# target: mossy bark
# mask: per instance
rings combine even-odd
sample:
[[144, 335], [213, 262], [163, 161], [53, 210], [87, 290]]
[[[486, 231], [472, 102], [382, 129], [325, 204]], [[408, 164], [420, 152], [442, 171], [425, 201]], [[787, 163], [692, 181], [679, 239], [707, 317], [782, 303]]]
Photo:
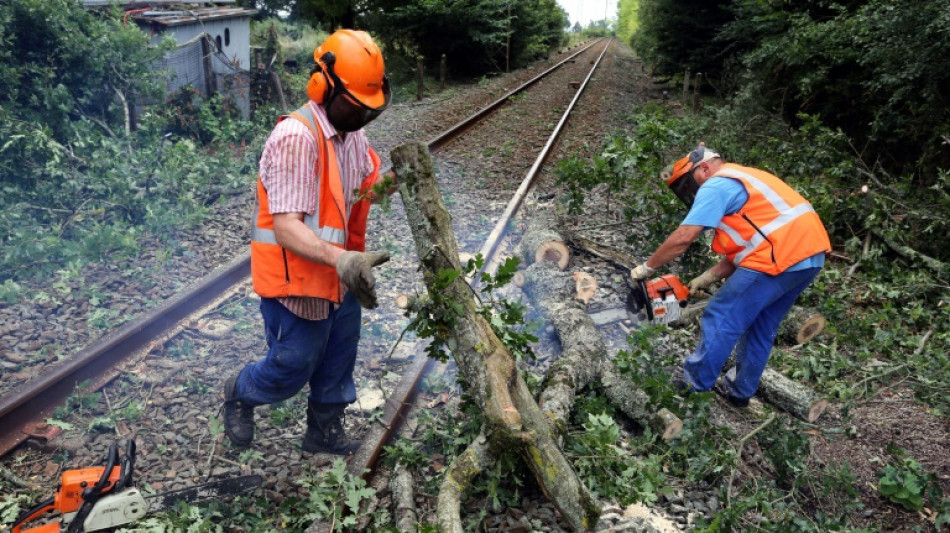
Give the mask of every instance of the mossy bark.
[[[490, 449], [508, 449], [517, 444], [545, 494], [549, 496], [571, 528], [577, 531], [589, 530], [596, 523], [600, 511], [596, 501], [577, 476], [554, 439], [548, 418], [542, 414], [524, 382], [515, 370], [514, 358], [497, 337], [485, 319], [478, 313], [471, 289], [461, 276], [447, 287], [435, 286], [439, 273], [444, 270], [460, 270], [456, 240], [452, 229], [451, 218], [443, 203], [427, 147], [420, 143], [409, 143], [393, 149], [391, 157], [418, 255], [423, 266], [423, 278], [431, 297], [435, 291], [457, 304], [458, 316], [452, 329], [444, 332], [468, 393], [486, 413], [485, 433]], [[444, 500], [447, 508], [442, 508], [443, 499], [440, 495], [439, 521], [443, 531], [456, 531], [459, 496], [447, 494]], [[466, 475], [454, 476], [456, 485], [445, 488], [453, 492], [464, 491]]]

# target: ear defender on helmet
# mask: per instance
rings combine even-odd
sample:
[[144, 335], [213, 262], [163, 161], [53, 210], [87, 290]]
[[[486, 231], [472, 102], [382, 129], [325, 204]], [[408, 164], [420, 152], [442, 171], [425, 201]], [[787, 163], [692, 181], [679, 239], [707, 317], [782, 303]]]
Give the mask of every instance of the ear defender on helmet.
[[320, 54], [321, 49], [317, 48], [314, 53], [315, 65], [312, 72], [306, 89], [308, 97], [318, 105], [327, 102], [332, 85], [326, 72], [327, 66], [332, 65], [335, 61], [335, 54], [328, 52]]

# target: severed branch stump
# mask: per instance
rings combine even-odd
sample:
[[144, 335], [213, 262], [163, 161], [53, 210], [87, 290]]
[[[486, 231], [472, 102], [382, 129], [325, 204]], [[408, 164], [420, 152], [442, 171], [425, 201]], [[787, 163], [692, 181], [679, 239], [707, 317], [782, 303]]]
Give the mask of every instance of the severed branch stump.
[[[420, 143], [408, 143], [395, 148], [390, 154], [422, 269], [424, 282], [431, 298], [452, 301], [451, 312], [458, 314], [451, 327], [444, 331], [446, 345], [451, 350], [467, 392], [485, 413], [486, 422], [483, 428], [490, 450], [519, 450], [546, 496], [553, 502], [572, 530], [581, 531], [592, 529], [599, 517], [600, 509], [596, 501], [578, 477], [557, 443], [548, 418], [542, 413], [516, 368], [513, 356], [497, 337], [484, 317], [478, 313], [472, 290], [462, 277], [455, 278], [447, 287], [439, 286], [439, 275], [446, 270], [461, 271], [456, 239], [452, 230], [451, 218], [442, 201], [428, 148]], [[440, 496], [438, 514], [442, 532], [460, 531], [458, 498]], [[462, 491], [465, 487], [465, 471], [459, 471], [458, 484], [450, 490]]]

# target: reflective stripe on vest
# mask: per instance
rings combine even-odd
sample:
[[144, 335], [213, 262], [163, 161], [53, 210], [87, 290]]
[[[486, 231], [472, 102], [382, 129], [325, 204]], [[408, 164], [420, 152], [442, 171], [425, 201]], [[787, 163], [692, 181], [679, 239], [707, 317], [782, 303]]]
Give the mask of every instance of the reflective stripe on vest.
[[[799, 260], [830, 249], [830, 242], [818, 216], [811, 204], [778, 178], [763, 171], [726, 164], [714, 176], [734, 179], [742, 184], [750, 196], [739, 212], [725, 217], [716, 228], [718, 235], [714, 241], [714, 250], [726, 254], [733, 264], [769, 273], [779, 273]], [[772, 242], [776, 237], [780, 242]], [[768, 247], [763, 246], [767, 241]]]
[[[282, 247], [277, 241], [273, 226], [273, 217], [269, 209], [268, 192], [258, 178], [251, 246], [251, 273], [255, 292], [263, 297], [276, 298], [291, 296], [314, 297], [338, 302], [342, 300], [343, 290], [335, 267], [307, 260]], [[313, 136], [318, 150], [317, 165], [313, 171], [317, 184], [317, 205], [314, 215], [304, 214], [304, 222], [314, 234], [334, 246], [348, 250], [364, 251], [366, 224], [370, 206], [368, 201], [362, 198], [347, 207], [343, 187], [342, 178], [334, 144], [325, 138], [308, 105], [292, 114], [292, 118], [305, 124]], [[370, 190], [378, 178], [380, 159], [369, 147], [367, 154], [373, 164], [371, 170], [363, 179], [359, 190]]]
[[[343, 247], [346, 242], [346, 230], [327, 226], [320, 227], [318, 217], [305, 213], [303, 222], [319, 237], [323, 240]], [[270, 244], [278, 244], [274, 230], [257, 227], [257, 223], [260, 207], [260, 200], [256, 197], [253, 215], [253, 223], [251, 237], [252, 241]], [[295, 113], [310, 127], [311, 131], [317, 133], [321, 132], [317, 125], [309, 104], [298, 109]], [[318, 183], [322, 176], [322, 164], [318, 164], [316, 172]], [[316, 191], [317, 199], [316, 204], [319, 211], [320, 203], [320, 190], [319, 186]], [[338, 170], [338, 175], [342, 176], [338, 158], [333, 158]], [[315, 139], [315, 143], [325, 141], [325, 139]]]

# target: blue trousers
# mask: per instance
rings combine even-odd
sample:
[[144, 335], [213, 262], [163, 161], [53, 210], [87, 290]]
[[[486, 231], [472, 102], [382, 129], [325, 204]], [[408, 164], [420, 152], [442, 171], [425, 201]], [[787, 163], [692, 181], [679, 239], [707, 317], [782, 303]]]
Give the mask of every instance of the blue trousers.
[[809, 286], [821, 268], [811, 268], [790, 272], [784, 272], [775, 276], [739, 267], [712, 298], [701, 319], [701, 339], [696, 351], [687, 358], [684, 365], [684, 378], [695, 391], [706, 391], [713, 387], [732, 350], [736, 348], [736, 373], [734, 381], [725, 380], [730, 393], [737, 398], [749, 398], [755, 394], [760, 379], [766, 367], [778, 328], [799, 294]]
[[338, 309], [331, 309], [328, 318], [316, 321], [306, 320], [294, 315], [275, 299], [262, 298], [260, 307], [264, 322], [268, 351], [263, 359], [249, 364], [240, 372], [236, 385], [236, 397], [243, 403], [250, 406], [273, 403], [292, 397], [310, 382], [309, 400], [315, 403], [353, 403], [356, 399], [356, 390], [353, 375], [360, 335], [361, 307], [352, 293], [348, 292]]

